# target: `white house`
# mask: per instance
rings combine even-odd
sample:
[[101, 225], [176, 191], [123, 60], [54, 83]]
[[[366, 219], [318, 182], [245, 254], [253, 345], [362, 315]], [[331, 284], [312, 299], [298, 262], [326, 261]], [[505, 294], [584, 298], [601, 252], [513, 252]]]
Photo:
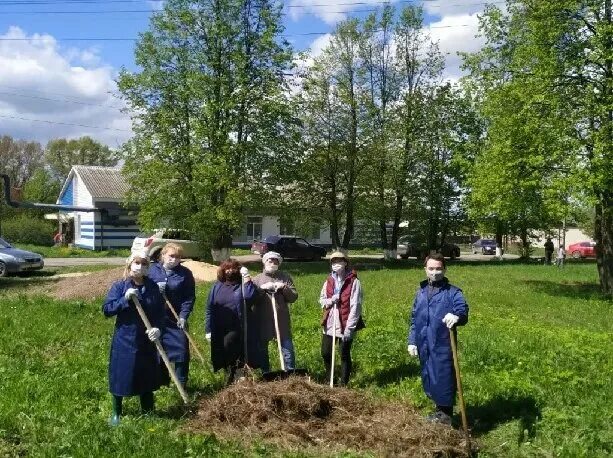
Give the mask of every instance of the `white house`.
[[66, 179], [56, 203], [63, 205], [85, 207], [93, 211], [64, 212], [61, 219], [69, 221], [65, 228], [65, 238], [79, 247], [93, 250], [131, 247], [133, 239], [139, 234], [140, 230], [136, 223], [136, 213], [121, 206], [128, 188], [120, 169], [111, 167], [93, 166], [73, 166]]

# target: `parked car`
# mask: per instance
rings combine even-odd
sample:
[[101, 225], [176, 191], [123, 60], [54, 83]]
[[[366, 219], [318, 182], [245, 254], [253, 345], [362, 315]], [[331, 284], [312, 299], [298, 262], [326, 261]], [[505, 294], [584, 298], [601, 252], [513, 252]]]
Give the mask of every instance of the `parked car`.
[[44, 262], [43, 257], [39, 254], [15, 248], [4, 239], [0, 238], [0, 277], [4, 277], [10, 274], [14, 274], [28, 271], [39, 270], [44, 267]]
[[166, 243], [172, 242], [180, 245], [183, 249], [183, 257], [197, 260], [205, 257], [205, 251], [199, 243], [193, 239], [192, 234], [188, 231], [180, 229], [155, 229], [152, 235], [148, 236], [136, 237], [133, 242], [131, 249], [132, 252], [138, 252], [145, 251], [152, 260], [156, 261], [159, 257], [161, 250]]
[[595, 247], [597, 243], [590, 241], [582, 241], [568, 246], [566, 253], [570, 255], [576, 259], [588, 257], [596, 257]]
[[263, 241], [253, 241], [251, 248], [252, 253], [262, 256], [269, 251], [275, 251], [285, 258], [308, 260], [319, 260], [326, 256], [326, 249], [322, 247], [311, 244], [302, 238], [294, 236], [280, 235], [267, 236]]
[[[397, 253], [401, 258], [406, 259], [409, 257], [414, 257], [420, 259], [425, 259], [429, 252], [428, 248], [424, 245], [415, 243], [410, 240], [410, 236], [403, 236], [398, 239], [397, 249]], [[443, 254], [444, 257], [448, 257], [451, 259], [455, 259], [460, 257], [460, 249], [458, 245], [450, 243], [444, 243], [439, 247], [437, 251]]]
[[472, 254], [476, 254], [480, 252], [484, 255], [495, 255], [496, 251], [496, 241], [491, 239], [480, 239], [472, 244]]

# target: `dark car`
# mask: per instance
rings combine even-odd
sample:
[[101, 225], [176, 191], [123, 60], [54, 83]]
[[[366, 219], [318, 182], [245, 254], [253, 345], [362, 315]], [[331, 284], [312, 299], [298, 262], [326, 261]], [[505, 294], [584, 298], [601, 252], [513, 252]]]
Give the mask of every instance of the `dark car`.
[[279, 253], [283, 258], [287, 258], [307, 260], [321, 260], [326, 254], [326, 249], [322, 247], [311, 244], [302, 238], [294, 236], [278, 235], [273, 236], [268, 236], [262, 241], [254, 241], [251, 247], [251, 251], [262, 256], [269, 251], [274, 251]]
[[[415, 257], [419, 259], [425, 259], [429, 252], [428, 248], [424, 245], [421, 245], [410, 241], [410, 236], [406, 236], [398, 238], [397, 253], [401, 258], [406, 259], [409, 257]], [[458, 245], [450, 243], [444, 243], [436, 250], [444, 255], [443, 256], [452, 259], [460, 258], [460, 249]]]
[[480, 252], [485, 255], [495, 255], [496, 251], [496, 241], [491, 239], [480, 239], [472, 244], [472, 254], [476, 254]]
[[42, 269], [44, 265], [43, 257], [39, 254], [15, 248], [2, 238], [0, 238], [0, 277], [4, 277], [10, 274], [14, 274], [22, 272]]

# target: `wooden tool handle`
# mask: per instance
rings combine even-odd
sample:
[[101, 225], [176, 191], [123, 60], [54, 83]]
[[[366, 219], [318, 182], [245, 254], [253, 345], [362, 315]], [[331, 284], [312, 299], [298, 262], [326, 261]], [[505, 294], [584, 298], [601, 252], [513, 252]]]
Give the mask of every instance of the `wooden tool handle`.
[[[193, 339], [186, 329], [182, 329], [187, 338], [189, 343], [192, 347], [196, 354], [203, 364], [206, 364], [203, 356], [197, 347]], [[165, 294], [163, 294], [167, 306], [171, 311], [176, 320], [178, 321], [179, 317], [171, 304]]]
[[278, 316], [276, 306], [275, 291], [271, 295], [271, 301], [273, 313], [277, 344], [278, 348], [280, 362], [282, 371], [286, 371], [285, 366], [282, 350], [280, 332], [278, 320]]
[[458, 390], [458, 397], [459, 399], [462, 423], [466, 441], [466, 445], [470, 454], [470, 439], [464, 401], [463, 394], [457, 349], [456, 336], [456, 331], [455, 327], [449, 329], [451, 345], [454, 363], [455, 373]]
[[[188, 404], [189, 398], [183, 386], [178, 379], [170, 361], [166, 353], [163, 348], [159, 339], [154, 342], [156, 348], [163, 360], [167, 369], [181, 396], [185, 404]], [[131, 297], [141, 318], [148, 332], [152, 328], [151, 324], [146, 315], [136, 295]]]

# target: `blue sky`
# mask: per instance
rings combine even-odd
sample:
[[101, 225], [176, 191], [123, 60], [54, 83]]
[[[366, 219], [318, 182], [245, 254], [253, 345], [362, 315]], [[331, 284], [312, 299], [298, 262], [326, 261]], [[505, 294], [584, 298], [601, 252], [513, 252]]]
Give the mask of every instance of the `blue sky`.
[[[134, 71], [134, 41], [90, 40], [102, 38], [133, 38], [148, 28], [149, 10], [156, 10], [162, 2], [143, 0], [0, 0], [0, 134], [45, 142], [52, 138], [90, 135], [114, 147], [130, 137], [130, 118], [118, 111], [122, 103], [113, 95], [116, 91], [114, 80], [122, 65]], [[381, 6], [381, 0], [288, 0], [284, 3], [286, 35], [297, 52], [311, 48], [316, 55], [328, 41], [328, 35], [306, 35], [315, 32], [331, 32], [337, 22], [349, 16], [366, 16], [368, 11]], [[457, 51], [473, 51], [479, 48], [481, 42], [474, 37], [477, 29], [477, 13], [483, 10], [485, 4], [476, 0], [437, 0], [413, 1], [400, 0], [395, 3], [399, 7], [409, 3], [422, 4], [426, 12], [426, 23], [430, 25], [432, 35], [447, 56], [446, 78], [456, 79], [459, 75]]]

